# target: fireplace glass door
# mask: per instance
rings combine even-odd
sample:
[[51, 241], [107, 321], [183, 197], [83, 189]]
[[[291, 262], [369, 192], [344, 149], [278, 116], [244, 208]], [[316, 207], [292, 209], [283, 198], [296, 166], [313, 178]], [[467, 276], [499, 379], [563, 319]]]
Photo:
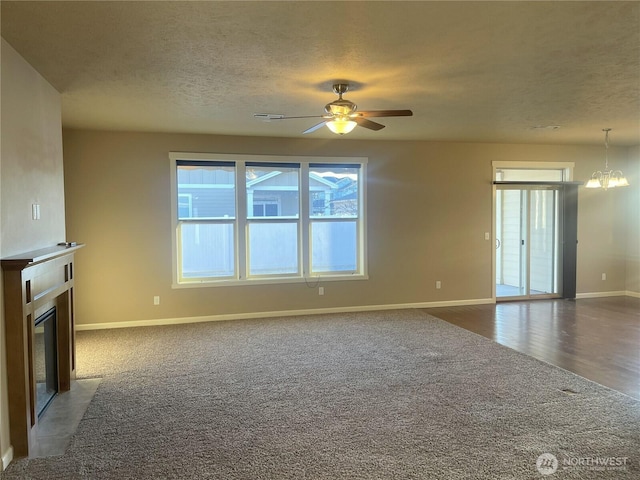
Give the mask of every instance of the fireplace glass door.
[[34, 333], [34, 372], [36, 391], [36, 410], [38, 417], [42, 414], [58, 391], [57, 353], [56, 316], [55, 307], [48, 311], [36, 319]]

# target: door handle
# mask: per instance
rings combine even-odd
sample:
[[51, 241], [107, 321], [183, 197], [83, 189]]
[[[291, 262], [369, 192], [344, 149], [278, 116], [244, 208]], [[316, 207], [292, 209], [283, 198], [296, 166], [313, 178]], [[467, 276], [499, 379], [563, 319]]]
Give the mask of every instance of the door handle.
[[501, 241], [500, 240], [496, 238], [496, 249], [499, 249], [501, 245]]

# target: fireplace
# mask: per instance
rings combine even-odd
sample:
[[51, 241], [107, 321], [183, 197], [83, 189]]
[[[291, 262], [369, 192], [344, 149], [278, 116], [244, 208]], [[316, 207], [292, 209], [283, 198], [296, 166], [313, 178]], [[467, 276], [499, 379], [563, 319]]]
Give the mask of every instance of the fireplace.
[[75, 376], [74, 262], [74, 253], [84, 245], [62, 245], [38, 250], [2, 259], [4, 298], [9, 416], [11, 443], [16, 457], [28, 456], [36, 444], [39, 417], [46, 414], [46, 408], [58, 392], [68, 391]]
[[35, 320], [33, 339], [33, 368], [36, 396], [36, 413], [39, 419], [58, 392], [57, 351], [57, 340], [56, 309], [53, 307]]

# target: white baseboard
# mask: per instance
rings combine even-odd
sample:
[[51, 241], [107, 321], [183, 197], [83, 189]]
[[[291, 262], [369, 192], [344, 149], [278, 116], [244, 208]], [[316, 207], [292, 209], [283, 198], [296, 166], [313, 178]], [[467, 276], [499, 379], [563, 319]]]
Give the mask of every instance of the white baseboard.
[[595, 298], [604, 297], [625, 296], [630, 294], [626, 291], [608, 291], [606, 292], [598, 292], [580, 293], [576, 294], [576, 299]]
[[626, 295], [632, 297], [636, 298], [640, 298], [640, 292], [626, 291]]
[[343, 307], [338, 307], [298, 310], [262, 312], [252, 312], [236, 314], [225, 314], [191, 317], [167, 318], [106, 323], [84, 324], [76, 325], [76, 331], [153, 326], [220, 321], [252, 319], [321, 314], [328, 313], [344, 313], [383, 310], [390, 310], [458, 306], [488, 304], [495, 304], [495, 299], [489, 298], [479, 299], [401, 304]]
[[13, 459], [14, 453], [13, 447], [11, 445], [8, 450], [2, 455], [2, 470], [4, 471], [8, 466]]

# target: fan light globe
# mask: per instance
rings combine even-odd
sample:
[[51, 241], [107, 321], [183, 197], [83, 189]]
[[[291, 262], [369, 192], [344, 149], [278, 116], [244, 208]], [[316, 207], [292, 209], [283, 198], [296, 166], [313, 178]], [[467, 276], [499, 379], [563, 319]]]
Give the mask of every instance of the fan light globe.
[[347, 117], [338, 117], [330, 121], [326, 122], [327, 127], [334, 133], [341, 135], [351, 132], [357, 124], [356, 122]]

